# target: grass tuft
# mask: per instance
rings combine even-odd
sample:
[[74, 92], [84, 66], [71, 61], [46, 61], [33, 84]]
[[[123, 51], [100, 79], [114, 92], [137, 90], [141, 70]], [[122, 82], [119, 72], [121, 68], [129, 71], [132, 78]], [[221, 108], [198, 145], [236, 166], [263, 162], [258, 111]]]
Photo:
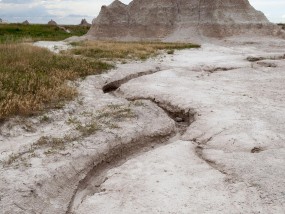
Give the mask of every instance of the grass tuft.
[[136, 115], [128, 106], [120, 105], [108, 105], [107, 107], [98, 112], [97, 118], [98, 120], [103, 119], [110, 119], [114, 122], [119, 122], [125, 119], [129, 119], [137, 117], [136, 116]]
[[95, 120], [91, 120], [91, 121], [83, 125], [81, 123], [76, 126], [76, 130], [79, 131], [82, 137], [87, 137], [95, 133], [99, 130], [99, 127], [96, 121]]

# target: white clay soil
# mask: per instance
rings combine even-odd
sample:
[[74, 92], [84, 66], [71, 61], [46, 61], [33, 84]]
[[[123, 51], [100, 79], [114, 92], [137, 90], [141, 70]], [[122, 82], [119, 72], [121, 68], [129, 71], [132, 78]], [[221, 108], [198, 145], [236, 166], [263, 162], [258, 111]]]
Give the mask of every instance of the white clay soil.
[[[50, 111], [46, 115], [27, 119], [14, 118], [1, 125], [0, 146], [1, 171], [0, 180], [0, 213], [56, 213], [97, 214], [172, 213], [246, 213], [283, 214], [285, 210], [285, 88], [285, 41], [274, 38], [232, 38], [212, 44], [205, 44], [199, 49], [177, 51], [172, 55], [163, 55], [142, 63], [136, 62], [123, 65], [105, 74], [89, 77], [84, 80], [76, 82], [80, 95], [76, 100], [65, 105], [63, 109]], [[33, 146], [43, 136], [61, 139], [65, 139], [64, 148], [47, 145]], [[78, 126], [89, 127], [94, 119], [98, 125], [98, 131], [84, 133]]]

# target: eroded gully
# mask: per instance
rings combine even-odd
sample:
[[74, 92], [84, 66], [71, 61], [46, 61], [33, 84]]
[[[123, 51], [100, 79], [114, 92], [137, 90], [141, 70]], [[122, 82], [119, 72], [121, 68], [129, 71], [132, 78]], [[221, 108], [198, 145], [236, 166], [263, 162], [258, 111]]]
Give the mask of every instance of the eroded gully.
[[[105, 191], [102, 187], [101, 189], [102, 184], [108, 180], [107, 173], [108, 171], [121, 165], [127, 161], [141, 154], [162, 146], [172, 143], [180, 139], [187, 129], [195, 120], [196, 111], [193, 108], [183, 109], [171, 104], [170, 102], [160, 101], [156, 99], [148, 98], [138, 98], [136, 99], [128, 99], [128, 101], [143, 100], [149, 100], [160, 108], [175, 122], [176, 126], [174, 131], [164, 136], [146, 137], [142, 139], [135, 139], [127, 144], [121, 144], [110, 151], [99, 164], [95, 165], [79, 183], [68, 206], [66, 213], [69, 214], [73, 213], [80, 205], [86, 197], [101, 192]], [[152, 74], [153, 74], [162, 70], [158, 67], [153, 70], [149, 70], [130, 75], [118, 80], [107, 82], [102, 88], [103, 93], [109, 93], [116, 97], [121, 96], [117, 93], [113, 93], [122, 85], [133, 79]], [[204, 155], [203, 151], [208, 142], [214, 137], [214, 136], [202, 142], [196, 142], [194, 139], [192, 142], [195, 146], [195, 154], [202, 160], [214, 169], [227, 176], [229, 180], [233, 180], [231, 174], [226, 172], [223, 166], [214, 162], [215, 161], [210, 160]]]

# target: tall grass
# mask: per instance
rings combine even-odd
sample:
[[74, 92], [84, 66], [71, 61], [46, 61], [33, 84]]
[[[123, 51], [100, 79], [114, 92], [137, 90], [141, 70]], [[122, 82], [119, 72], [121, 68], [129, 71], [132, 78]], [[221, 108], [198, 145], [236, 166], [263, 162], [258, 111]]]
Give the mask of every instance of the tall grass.
[[111, 65], [100, 61], [83, 59], [65, 55], [56, 55], [45, 49], [40, 48], [28, 45], [18, 44], [1, 44], [0, 49], [0, 121], [12, 115], [28, 115], [33, 114], [46, 108], [55, 107], [62, 101], [69, 100], [73, 98], [76, 94], [76, 90], [67, 84], [66, 80], [74, 80], [78, 78], [93, 74], [98, 74], [112, 67]]
[[192, 48], [198, 48], [201, 46], [187, 43], [174, 43], [152, 42], [126, 42], [104, 41], [86, 41], [88, 42], [72, 43], [76, 47], [69, 51], [73, 54], [87, 57], [104, 59], [109, 60], [120, 59], [118, 60], [125, 59], [144, 60], [150, 57], [158, 55], [160, 50], [167, 50], [173, 52], [174, 50], [178, 50]]

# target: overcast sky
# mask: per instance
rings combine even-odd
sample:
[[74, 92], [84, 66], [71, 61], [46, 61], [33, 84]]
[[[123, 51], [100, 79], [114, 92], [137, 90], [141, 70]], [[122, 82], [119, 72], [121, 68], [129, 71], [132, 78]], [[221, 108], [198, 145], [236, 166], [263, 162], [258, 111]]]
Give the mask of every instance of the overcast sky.
[[[97, 16], [99, 12], [102, 5], [106, 5], [110, 4], [114, 0], [0, 0], [0, 18], [7, 21], [12, 22], [23, 22], [25, 19], [33, 23], [45, 23], [51, 19], [53, 19], [57, 22], [61, 24], [78, 24], [82, 18], [86, 18], [90, 23], [93, 18]], [[257, 9], [262, 11], [272, 22], [285, 22], [285, 0], [250, 0], [251, 4]], [[121, 0], [125, 3], [128, 3], [132, 0]]]

